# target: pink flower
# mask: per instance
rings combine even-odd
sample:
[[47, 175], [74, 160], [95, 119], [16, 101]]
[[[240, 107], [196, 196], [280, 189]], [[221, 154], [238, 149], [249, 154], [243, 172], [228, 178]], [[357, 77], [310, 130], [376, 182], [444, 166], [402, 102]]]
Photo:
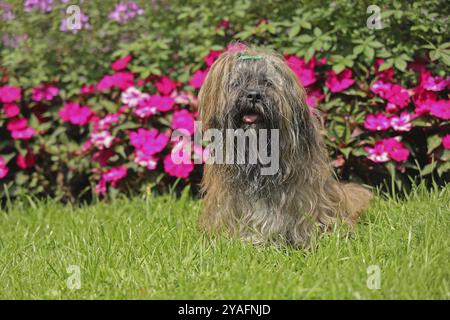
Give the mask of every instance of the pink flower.
[[113, 151], [109, 149], [104, 149], [97, 151], [93, 154], [92, 159], [92, 160], [97, 161], [100, 165], [101, 166], [107, 166], [108, 163], [107, 163], [109, 159], [115, 155], [114, 151]]
[[415, 90], [415, 96], [413, 97], [413, 101], [415, 105], [415, 115], [418, 116], [424, 115], [429, 113], [431, 109], [431, 105], [437, 100], [437, 96], [435, 92], [423, 90], [423, 88], [421, 87], [417, 87], [413, 90]]
[[61, 118], [64, 122], [69, 122], [73, 124], [82, 126], [87, 124], [92, 116], [93, 116], [93, 112], [91, 110], [88, 106], [81, 106], [76, 103], [65, 103], [62, 108], [58, 113]]
[[187, 178], [194, 168], [194, 164], [192, 162], [190, 163], [181, 163], [177, 164], [172, 161], [172, 156], [173, 155], [169, 154], [164, 158], [164, 171], [169, 175], [174, 177], [183, 178]]
[[150, 155], [140, 150], [136, 150], [134, 162], [141, 166], [145, 167], [150, 170], [154, 170], [157, 166], [158, 160], [154, 155]]
[[393, 81], [394, 77], [394, 69], [391, 67], [382, 71], [379, 71], [380, 66], [386, 61], [383, 59], [378, 58], [378, 59], [375, 60], [374, 66], [375, 70], [375, 74], [379, 80], [384, 81], [390, 82]]
[[217, 58], [221, 55], [223, 51], [221, 50], [211, 50], [208, 54], [204, 59], [205, 64], [209, 67], [214, 63]]
[[6, 164], [6, 163], [5, 159], [1, 156], [0, 157], [0, 179], [2, 179], [7, 175], [9, 170]]
[[200, 89], [203, 84], [208, 72], [207, 70], [203, 71], [204, 70], [197, 70], [192, 76], [190, 80], [189, 79], [189, 83], [193, 88], [197, 89]]
[[304, 59], [293, 55], [287, 57], [286, 61], [288, 65], [298, 78], [301, 84], [306, 87], [316, 82], [316, 76], [314, 70], [316, 62], [314, 56], [307, 64]]
[[81, 94], [86, 95], [92, 94], [95, 90], [96, 86], [95, 84], [89, 85], [85, 84], [81, 87], [80, 92]]
[[367, 147], [363, 148], [368, 152], [367, 158], [373, 161], [373, 162], [380, 163], [386, 162], [390, 160], [388, 153], [385, 149], [384, 145], [382, 144], [377, 143], [374, 147], [375, 148]]
[[18, 140], [28, 140], [32, 138], [35, 134], [35, 132], [34, 128], [28, 126], [27, 121], [26, 119], [22, 118], [20, 119], [14, 119], [9, 121], [7, 125], [7, 130], [11, 132], [11, 135], [13, 139]]
[[404, 131], [406, 132], [411, 130], [412, 126], [411, 122], [410, 124], [411, 119], [411, 115], [407, 112], [403, 112], [398, 116], [394, 116], [390, 118], [390, 124], [392, 128], [396, 131]]
[[103, 117], [96, 122], [95, 127], [96, 130], [108, 130], [112, 124], [115, 124], [119, 122], [119, 120], [120, 114], [116, 113], [112, 114], [108, 114]]
[[198, 97], [189, 92], [183, 92], [177, 93], [179, 92], [174, 92], [172, 95], [176, 104], [185, 105], [197, 106], [198, 104]]
[[376, 115], [368, 115], [365, 120], [364, 125], [365, 128], [372, 131], [382, 131], [387, 130], [390, 126], [390, 122], [386, 115], [385, 115], [381, 113], [377, 113]]
[[328, 72], [327, 74], [326, 85], [330, 90], [331, 92], [335, 93], [340, 92], [352, 86], [355, 81], [352, 77], [352, 72], [350, 69], [346, 68], [341, 73], [337, 74], [333, 71]]
[[450, 134], [445, 135], [442, 139], [442, 144], [445, 149], [450, 149]]
[[0, 102], [7, 103], [12, 103], [17, 101], [21, 99], [21, 90], [20, 88], [7, 85], [0, 87]]
[[163, 95], [169, 95], [177, 88], [177, 84], [167, 76], [163, 76], [159, 81], [155, 83], [155, 85], [159, 93], [160, 93]]
[[422, 73], [422, 72], [426, 71], [426, 68], [429, 62], [429, 61], [426, 60], [421, 58], [416, 58], [412, 63], [411, 61], [408, 65], [408, 68], [418, 73]]
[[164, 112], [171, 110], [172, 110], [175, 100], [171, 97], [165, 96], [161, 96], [156, 94], [151, 96], [147, 99], [145, 99], [141, 102], [140, 106], [144, 106], [155, 107], [157, 111]]
[[19, 153], [17, 156], [16, 161], [17, 166], [22, 169], [27, 169], [32, 167], [35, 165], [36, 161], [37, 158], [35, 154], [34, 154], [29, 150], [28, 150], [25, 156]]
[[441, 119], [448, 120], [450, 119], [450, 100], [438, 100], [431, 103], [430, 113], [434, 116]]
[[226, 51], [227, 52], [232, 53], [236, 53], [244, 51], [248, 49], [248, 48], [245, 44], [237, 42], [236, 43], [232, 43], [227, 46]]
[[135, 146], [135, 149], [140, 151], [148, 155], [153, 155], [157, 153], [162, 151], [166, 146], [169, 140], [168, 134], [163, 133], [159, 133], [157, 129], [151, 129], [149, 130], [141, 128], [136, 132], [130, 132], [129, 136], [131, 145]]
[[410, 152], [405, 146], [402, 142], [399, 141], [395, 138], [390, 138], [382, 140], [381, 140], [390, 156], [394, 161], [401, 162], [406, 161], [409, 156]]
[[112, 63], [111, 68], [116, 71], [119, 71], [124, 69], [127, 68], [127, 67], [129, 63], [132, 59], [132, 55], [128, 55], [124, 57], [120, 59], [119, 59]]
[[20, 113], [20, 109], [18, 105], [9, 103], [8, 104], [4, 104], [3, 109], [3, 110], [5, 114], [8, 118], [12, 118], [16, 116]]
[[141, 91], [134, 87], [130, 87], [124, 91], [121, 95], [121, 102], [131, 107], [136, 107], [143, 98], [148, 97], [148, 95], [144, 95]]
[[320, 88], [313, 88], [309, 90], [308, 89], [308, 94], [306, 100], [307, 105], [311, 108], [315, 108], [317, 105], [317, 103], [324, 99], [325, 96], [323, 92]]
[[395, 111], [396, 107], [403, 108], [408, 105], [409, 101], [409, 91], [400, 85], [389, 83], [377, 79], [371, 87], [371, 91], [378, 95], [382, 98], [388, 101], [388, 105], [389, 111]]
[[172, 124], [171, 126], [173, 130], [182, 129], [186, 130], [192, 135], [194, 132], [194, 124], [195, 119], [194, 116], [185, 109], [182, 109], [182, 110], [174, 112], [173, 115], [172, 120]]
[[105, 91], [109, 89], [114, 87], [119, 89], [123, 91], [127, 89], [132, 86], [134, 81], [134, 77], [133, 73], [121, 71], [111, 75], [107, 75], [102, 78], [96, 88], [100, 91]]
[[104, 131], [97, 132], [93, 132], [91, 135], [90, 139], [93, 145], [94, 144], [99, 150], [105, 149], [109, 149], [112, 145], [114, 138], [109, 131], [104, 130]]
[[110, 182], [112, 187], [116, 187], [117, 183], [125, 177], [126, 177], [127, 173], [127, 168], [123, 166], [117, 166], [119, 167], [114, 167], [104, 173], [103, 174], [101, 179], [105, 181], [106, 182]]
[[59, 94], [59, 90], [56, 86], [46, 84], [42, 84], [32, 89], [32, 99], [37, 102], [42, 101], [52, 101], [54, 97], [58, 95]]
[[409, 156], [409, 151], [402, 142], [398, 141], [397, 138], [388, 138], [381, 140], [377, 141], [374, 147], [375, 148], [365, 147], [365, 150], [369, 153], [367, 157], [371, 160], [378, 163], [386, 162], [392, 159], [398, 162], [406, 161]]
[[438, 76], [433, 77], [429, 71], [425, 71], [427, 72], [422, 72], [420, 76], [421, 81], [420, 84], [424, 89], [432, 91], [441, 91], [446, 89], [450, 84], [450, 78], [444, 79]]
[[218, 27], [220, 28], [227, 29], [229, 28], [231, 23], [230, 22], [228, 19], [222, 19], [224, 20], [220, 20], [222, 21], [220, 22]]

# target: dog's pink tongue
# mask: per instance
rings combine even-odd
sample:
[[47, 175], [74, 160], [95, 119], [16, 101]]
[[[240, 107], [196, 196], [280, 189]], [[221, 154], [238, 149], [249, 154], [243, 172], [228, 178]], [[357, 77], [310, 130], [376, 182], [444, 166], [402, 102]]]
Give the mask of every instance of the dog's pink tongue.
[[246, 123], [251, 124], [257, 121], [258, 117], [258, 115], [256, 114], [244, 114], [242, 120]]

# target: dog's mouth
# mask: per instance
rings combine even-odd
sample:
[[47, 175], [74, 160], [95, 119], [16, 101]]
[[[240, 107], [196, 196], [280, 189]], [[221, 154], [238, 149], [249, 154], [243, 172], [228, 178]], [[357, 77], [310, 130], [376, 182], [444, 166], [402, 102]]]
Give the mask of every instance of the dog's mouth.
[[259, 122], [260, 118], [260, 115], [254, 112], [246, 112], [241, 115], [241, 121], [246, 124], [253, 124]]

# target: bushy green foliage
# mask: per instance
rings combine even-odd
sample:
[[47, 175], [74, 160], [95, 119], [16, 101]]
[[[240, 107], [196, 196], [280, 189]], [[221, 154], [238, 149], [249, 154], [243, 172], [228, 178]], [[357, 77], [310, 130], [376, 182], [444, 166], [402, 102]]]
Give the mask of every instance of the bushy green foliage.
[[[111, 74], [110, 63], [129, 54], [134, 57], [127, 67], [138, 79], [147, 80], [140, 88], [149, 93], [157, 92], [153, 85], [155, 76], [167, 76], [179, 83], [177, 91], [197, 94], [197, 89], [188, 84], [194, 71], [207, 69], [203, 58], [212, 50], [224, 50], [229, 43], [237, 40], [274, 49], [284, 54], [297, 56], [306, 61], [326, 61], [313, 69], [318, 79], [307, 91], [319, 90], [324, 94], [316, 106], [325, 114], [327, 132], [326, 138], [338, 174], [344, 178], [375, 184], [392, 179], [398, 188], [407, 188], [410, 176], [420, 175], [448, 181], [450, 155], [442, 140], [450, 133], [448, 118], [427, 113], [411, 119], [412, 129], [406, 132], [391, 130], [365, 130], [364, 122], [368, 115], [384, 112], [387, 100], [370, 90], [382, 72], [395, 71], [391, 82], [409, 90], [411, 95], [419, 95], [412, 89], [420, 87], [422, 72], [411, 66], [420, 60], [433, 76], [447, 79], [450, 62], [450, 45], [448, 41], [449, 7], [445, 1], [388, 1], [380, 3], [382, 30], [368, 29], [367, 24], [369, 2], [365, 1], [181, 1], [137, 1], [144, 12], [124, 24], [107, 18], [118, 3], [106, 1], [53, 1], [53, 10], [46, 13], [36, 9], [26, 13], [23, 1], [9, 0], [15, 19], [0, 21], [1, 84], [22, 87], [21, 114], [38, 133], [30, 140], [12, 139], [6, 127], [9, 119], [0, 113], [0, 153], [10, 168], [8, 176], [0, 181], [14, 194], [22, 191], [54, 195], [74, 199], [91, 190], [105, 168], [91, 160], [92, 152], [82, 156], [75, 156], [92, 133], [92, 127], [62, 124], [57, 112], [69, 101], [87, 105], [101, 117], [120, 109], [120, 91], [101, 92], [86, 98], [79, 94], [82, 85], [97, 84], [105, 75]], [[159, 187], [174, 183], [173, 179], [165, 180], [162, 166], [150, 173], [130, 163], [132, 150], [125, 143], [116, 143], [113, 148], [115, 155], [107, 166], [128, 165], [128, 183], [123, 183], [122, 189], [142, 190], [148, 184]], [[392, 137], [397, 137], [409, 154], [406, 160], [379, 162], [369, 161], [367, 148]], [[128, 115], [122, 117], [120, 127], [114, 131], [122, 141], [127, 141], [127, 132], [142, 127], [163, 130], [169, 128], [172, 114], [168, 113], [147, 122], [138, 121]], [[69, 4], [78, 4], [89, 19], [90, 28], [74, 33], [59, 30]], [[43, 83], [56, 85], [59, 89], [58, 97], [45, 104], [44, 121], [39, 121], [35, 111], [41, 106], [30, 98], [32, 89]], [[348, 69], [352, 70], [353, 86], [333, 93], [326, 84], [331, 71], [340, 74]], [[37, 155], [36, 166], [22, 170], [13, 163], [18, 154], [26, 154], [28, 150]], [[448, 108], [448, 85], [434, 99], [444, 101], [443, 108]], [[415, 115], [417, 104], [410, 100], [401, 109]], [[195, 113], [195, 104], [177, 105], [176, 110], [186, 108]], [[187, 184], [194, 180], [182, 180]]]

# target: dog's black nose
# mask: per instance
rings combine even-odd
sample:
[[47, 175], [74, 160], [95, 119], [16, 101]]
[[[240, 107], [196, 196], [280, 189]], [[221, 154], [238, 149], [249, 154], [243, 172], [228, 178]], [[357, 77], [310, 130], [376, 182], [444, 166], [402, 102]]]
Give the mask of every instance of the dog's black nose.
[[261, 100], [261, 96], [260, 92], [252, 90], [247, 93], [247, 99], [251, 101], [252, 102], [259, 102], [257, 101]]

